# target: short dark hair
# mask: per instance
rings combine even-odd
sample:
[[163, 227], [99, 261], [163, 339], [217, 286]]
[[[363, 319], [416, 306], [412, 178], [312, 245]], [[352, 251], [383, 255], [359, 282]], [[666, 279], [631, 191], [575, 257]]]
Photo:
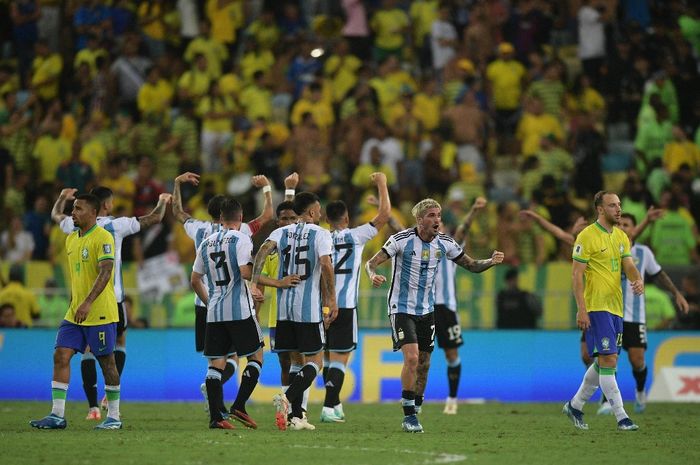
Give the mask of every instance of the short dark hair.
[[94, 208], [96, 212], [99, 212], [101, 204], [100, 200], [95, 195], [90, 193], [80, 194], [75, 197], [76, 201], [78, 200], [82, 200], [88, 203], [92, 207]]
[[90, 195], [91, 194], [98, 198], [99, 202], [102, 203], [106, 201], [111, 197], [113, 197], [113, 191], [107, 187], [103, 186], [97, 186], [90, 191]]
[[14, 282], [20, 282], [20, 283], [24, 281], [24, 267], [20, 264], [15, 263], [10, 267], [9, 272], [9, 281]]
[[242, 212], [242, 206], [237, 200], [230, 196], [223, 197], [220, 207], [220, 216], [222, 220], [227, 221], [233, 221], [239, 219]]
[[636, 218], [632, 214], [628, 213], [622, 213], [621, 216], [621, 218], [625, 218], [630, 220], [632, 222], [635, 227], [637, 224]]
[[345, 214], [348, 210], [346, 204], [341, 200], [337, 200], [329, 203], [326, 207], [326, 215], [327, 219], [331, 222], [336, 222], [340, 220]]
[[277, 206], [276, 211], [276, 216], [279, 217], [282, 211], [287, 210], [294, 210], [294, 203], [291, 201], [283, 201]]
[[295, 196], [293, 203], [294, 207], [294, 211], [299, 215], [303, 214], [310, 206], [316, 202], [320, 202], [319, 197], [315, 194], [311, 192], [301, 192]]
[[594, 207], [602, 206], [603, 204], [603, 199], [605, 195], [609, 194], [613, 194], [615, 193], [609, 191], [601, 190], [596, 193], [594, 197]]
[[221, 215], [221, 205], [225, 198], [224, 196], [219, 194], [212, 197], [209, 201], [207, 205], [207, 210], [210, 216], [217, 221], [218, 221]]
[[513, 267], [510, 267], [506, 272], [505, 276], [505, 280], [508, 281], [513, 279], [517, 279], [519, 272], [517, 268]]

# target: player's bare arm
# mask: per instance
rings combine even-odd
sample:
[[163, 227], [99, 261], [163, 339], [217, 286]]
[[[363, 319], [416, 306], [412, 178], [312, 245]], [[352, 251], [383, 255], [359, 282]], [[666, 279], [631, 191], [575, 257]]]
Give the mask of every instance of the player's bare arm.
[[584, 276], [587, 265], [586, 263], [582, 263], [575, 260], [573, 261], [572, 276], [572, 283], [574, 295], [577, 307], [576, 320], [578, 328], [585, 331], [590, 327], [590, 319], [587, 310], [584, 297]]
[[83, 302], [77, 307], [75, 315], [75, 322], [79, 324], [83, 322], [87, 317], [92, 304], [102, 292], [111, 280], [111, 276], [114, 265], [114, 260], [110, 259], [99, 261], [99, 273], [89, 293]]
[[262, 213], [254, 220], [259, 223], [261, 228], [262, 227], [274, 218], [274, 211], [273, 207], [271, 189], [269, 181], [264, 175], [256, 175], [251, 178], [251, 183], [254, 187], [263, 189], [264, 195], [264, 204]]
[[373, 287], [379, 288], [386, 280], [386, 277], [382, 275], [376, 273], [377, 267], [386, 261], [390, 259], [389, 255], [383, 250], [379, 250], [366, 264], [365, 269]]
[[251, 283], [256, 287], [261, 278], [261, 273], [265, 263], [267, 256], [271, 254], [277, 247], [277, 243], [270, 240], [266, 240], [261, 246], [256, 255], [253, 265], [253, 269], [251, 279]]
[[565, 231], [552, 223], [537, 213], [531, 210], [521, 210], [520, 217], [529, 218], [533, 220], [544, 229], [559, 240], [569, 245], [573, 246], [575, 241], [574, 235]]
[[644, 285], [642, 277], [637, 269], [631, 256], [627, 256], [622, 259], [622, 264], [623, 270], [629, 281], [633, 291], [635, 295], [641, 295], [644, 291]]
[[370, 179], [377, 187], [379, 202], [377, 215], [373, 218], [372, 223], [376, 228], [378, 230], [382, 229], [389, 221], [391, 217], [391, 203], [388, 190], [386, 177], [384, 173], [376, 172], [370, 175]]
[[[405, 228], [403, 224], [391, 213], [391, 208], [390, 206], [389, 217], [387, 223], [386, 223], [392, 231], [392, 234], [401, 231]], [[379, 201], [374, 195], [370, 195], [366, 197], [366, 202], [370, 205], [375, 206], [379, 206]]]
[[670, 278], [665, 272], [666, 271], [661, 270], [653, 279], [657, 285], [671, 293], [674, 297], [676, 304], [679, 309], [683, 314], [687, 314], [689, 311], [689, 305], [686, 299], [676, 287]]
[[284, 201], [292, 201], [294, 198], [294, 194], [291, 193], [291, 191], [294, 191], [298, 185], [299, 181], [299, 176], [297, 172], [294, 172], [287, 176], [284, 181], [285, 189], [285, 196]]
[[633, 242], [636, 238], [640, 236], [647, 227], [663, 216], [666, 210], [652, 206], [647, 210], [647, 213], [643, 219], [634, 229], [630, 235], [630, 241]]
[[492, 258], [486, 259], [476, 260], [472, 258], [465, 253], [454, 262], [459, 266], [473, 273], [480, 273], [490, 268], [503, 262], [504, 258], [504, 253], [496, 250], [492, 254]]
[[338, 311], [335, 288], [335, 276], [332, 261], [330, 255], [321, 256], [319, 262], [321, 269], [321, 285], [322, 301], [324, 306], [329, 308], [329, 313], [323, 315], [324, 321], [326, 328], [337, 318]]
[[159, 199], [157, 204], [155, 208], [148, 214], [144, 216], [138, 218], [141, 229], [148, 227], [157, 223], [161, 222], [165, 214], [167, 207], [172, 201], [172, 195], [167, 193], [159, 194]]
[[463, 245], [467, 236], [468, 232], [475, 217], [480, 212], [487, 206], [487, 200], [483, 197], [477, 197], [469, 211], [465, 216], [455, 232], [454, 240], [459, 244]]
[[[279, 280], [260, 275], [256, 287], [257, 289], [259, 285], [285, 289], [295, 286], [301, 282], [300, 275], [286, 275], [283, 279]], [[248, 265], [239, 267], [241, 277], [245, 280], [251, 280], [252, 274], [252, 266]]]
[[193, 271], [191, 275], [191, 286], [195, 293], [200, 298], [204, 305], [204, 306], [208, 306], [208, 292], [202, 280], [202, 274]]
[[58, 198], [55, 203], [52, 209], [51, 216], [52, 220], [57, 223], [60, 223], [68, 216], [63, 213], [67, 202], [74, 199], [77, 189], [71, 188], [66, 188], [61, 191]]
[[191, 216], [185, 212], [182, 205], [182, 201], [180, 184], [185, 182], [190, 183], [196, 186], [199, 184], [200, 175], [190, 172], [186, 172], [176, 177], [174, 181], [174, 187], [172, 195], [172, 210], [176, 219], [182, 223], [186, 222]]

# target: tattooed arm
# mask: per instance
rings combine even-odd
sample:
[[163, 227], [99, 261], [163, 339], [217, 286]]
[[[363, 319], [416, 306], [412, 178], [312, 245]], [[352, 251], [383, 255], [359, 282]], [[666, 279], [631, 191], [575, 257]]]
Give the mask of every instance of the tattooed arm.
[[182, 223], [185, 223], [191, 216], [184, 211], [182, 203], [180, 184], [184, 182], [188, 182], [196, 186], [199, 184], [199, 175], [193, 173], [187, 172], [180, 175], [175, 178], [174, 187], [172, 195], [172, 210], [176, 219]]
[[[255, 257], [251, 280], [251, 284], [256, 287], [259, 281], [260, 281], [262, 269], [263, 269], [267, 256], [271, 254], [277, 247], [277, 243], [273, 241], [268, 239], [262, 245], [258, 251]], [[281, 262], [279, 266], [284, 266]]]
[[161, 222], [164, 216], [166, 211], [167, 205], [171, 202], [172, 196], [171, 194], [164, 193], [160, 194], [158, 202], [155, 208], [147, 215], [138, 218], [139, 223], [142, 230], [154, 224]]
[[685, 298], [676, 287], [667, 274], [662, 270], [656, 275], [652, 277], [655, 283], [669, 292], [673, 295], [677, 306], [683, 314], [687, 314], [689, 310], [689, 304]]
[[382, 275], [377, 274], [376, 271], [377, 267], [382, 263], [390, 259], [391, 258], [383, 249], [379, 251], [366, 263], [365, 268], [373, 287], [379, 287], [386, 281], [386, 277]]
[[91, 290], [85, 299], [78, 307], [75, 314], [75, 322], [79, 324], [86, 320], [92, 304], [102, 292], [111, 280], [112, 271], [114, 266], [114, 260], [110, 259], [99, 261], [99, 273], [95, 281]]
[[456, 264], [469, 271], [475, 273], [480, 273], [490, 268], [503, 262], [504, 254], [499, 251], [494, 251], [491, 258], [488, 259], [476, 260], [470, 257], [465, 253], [455, 261]]

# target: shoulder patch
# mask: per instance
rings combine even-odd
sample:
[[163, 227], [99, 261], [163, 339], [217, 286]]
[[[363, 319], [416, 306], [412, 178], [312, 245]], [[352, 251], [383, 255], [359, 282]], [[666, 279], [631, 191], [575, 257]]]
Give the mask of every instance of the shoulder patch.
[[583, 246], [580, 244], [576, 244], [575, 248], [574, 249], [574, 253], [578, 255], [580, 255], [581, 254], [583, 250]]
[[112, 253], [112, 249], [111, 244], [103, 244], [103, 248], [102, 246], [103, 252], [105, 254], [110, 254]]

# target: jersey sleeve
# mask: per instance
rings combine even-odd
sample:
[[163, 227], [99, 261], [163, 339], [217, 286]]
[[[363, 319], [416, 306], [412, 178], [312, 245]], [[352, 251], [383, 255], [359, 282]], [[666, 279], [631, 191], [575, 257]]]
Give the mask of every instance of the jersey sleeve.
[[352, 234], [360, 244], [364, 244], [374, 238], [378, 233], [378, 231], [375, 226], [371, 223], [368, 223], [352, 229], [351, 232]]
[[[623, 233], [621, 235], [621, 243], [622, 247], [621, 254], [621, 258], [631, 257], [631, 247], [629, 239], [627, 235]], [[621, 229], [620, 232], [622, 232]]]
[[115, 256], [114, 255], [115, 251], [114, 250], [115, 246], [113, 237], [105, 231], [105, 233], [100, 235], [99, 239], [94, 242], [97, 248], [97, 261], [100, 262], [104, 260], [114, 260]]
[[257, 234], [261, 229], [262, 227], [262, 223], [256, 219], [255, 219], [245, 224], [247, 224], [250, 230], [250, 234], [253, 235]]
[[572, 259], [579, 262], [584, 263], [588, 263], [591, 257], [592, 248], [589, 237], [584, 230], [576, 238], [572, 254]]
[[333, 242], [332, 237], [329, 231], [325, 230], [320, 230], [318, 235], [318, 239], [316, 243], [316, 247], [317, 253], [319, 257], [327, 256], [332, 254], [333, 246]]
[[382, 250], [390, 257], [396, 256], [399, 252], [399, 245], [395, 236], [395, 235], [390, 236], [382, 247]]
[[204, 251], [207, 246], [207, 242], [203, 241], [197, 251], [195, 259], [193, 266], [193, 271], [201, 275], [205, 275], [205, 267], [204, 258], [205, 254]]
[[71, 216], [67, 216], [60, 222], [59, 226], [63, 233], [68, 234], [72, 233], [75, 229], [75, 226], [73, 220]]
[[190, 218], [185, 221], [183, 225], [187, 235], [194, 240], [196, 236], [198, 230], [207, 226], [207, 222], [205, 222], [191, 218]]
[[649, 248], [645, 249], [645, 254], [647, 255], [647, 259], [645, 262], [645, 270], [642, 271], [651, 276], [654, 276], [661, 272], [662, 270], [661, 266], [657, 263], [655, 256]]
[[253, 244], [250, 238], [244, 235], [243, 234], [236, 245], [237, 263], [239, 267], [244, 266], [251, 264], [253, 260], [252, 256]]
[[122, 237], [132, 235], [138, 233], [141, 229], [140, 223], [136, 217], [120, 217], [114, 219], [113, 223], [116, 233]]
[[283, 232], [283, 228], [278, 228], [271, 232], [267, 239], [267, 240], [272, 241], [279, 245]]
[[454, 241], [454, 239], [448, 236], [441, 237], [441, 241], [445, 247], [446, 253], [447, 258], [453, 261], [457, 260], [463, 256], [464, 252], [461, 246]]

